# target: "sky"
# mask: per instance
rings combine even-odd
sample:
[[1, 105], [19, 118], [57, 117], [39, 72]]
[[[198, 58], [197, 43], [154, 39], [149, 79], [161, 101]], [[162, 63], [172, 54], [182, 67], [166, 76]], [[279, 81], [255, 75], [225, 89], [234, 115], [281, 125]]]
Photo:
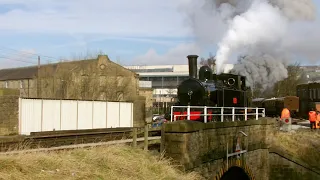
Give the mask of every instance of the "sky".
[[[148, 0], [137, 0], [133, 1], [123, 0], [112, 1], [106, 0], [0, 0], [0, 69], [21, 66], [36, 65], [38, 56], [43, 64], [57, 62], [61, 60], [69, 60], [100, 52], [109, 56], [110, 59], [122, 65], [179, 64], [187, 64], [186, 56], [190, 54], [196, 54], [202, 57], [208, 57], [210, 52], [215, 54], [217, 49], [217, 42], [213, 42], [211, 46], [204, 48], [200, 48], [197, 44], [191, 27], [188, 23], [186, 13], [181, 9], [192, 0], [164, 0], [160, 1]], [[320, 33], [320, 23], [315, 25], [317, 29], [313, 30]], [[316, 44], [320, 40], [320, 36], [317, 34]], [[317, 7], [320, 7], [320, 2], [316, 1]]]

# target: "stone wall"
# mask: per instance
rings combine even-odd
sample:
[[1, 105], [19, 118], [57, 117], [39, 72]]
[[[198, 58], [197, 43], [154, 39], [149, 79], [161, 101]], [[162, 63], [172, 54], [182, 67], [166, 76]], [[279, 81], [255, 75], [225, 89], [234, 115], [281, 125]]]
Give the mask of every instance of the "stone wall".
[[150, 121], [152, 120], [152, 116], [153, 112], [152, 114], [153, 102], [153, 89], [151, 88], [140, 88], [139, 91], [139, 95], [145, 97], [145, 114], [146, 112], [145, 117], [146, 121]]
[[292, 160], [292, 157], [287, 157], [283, 156], [283, 153], [277, 153], [273, 152], [269, 154], [269, 166], [270, 170], [269, 177], [270, 180], [287, 179], [294, 180], [316, 180], [320, 179], [320, 173], [315, 170], [310, 168], [308, 165], [301, 162], [296, 162]]
[[19, 110], [19, 97], [20, 91], [15, 89], [0, 89], [0, 135], [6, 135], [17, 134], [19, 129], [18, 123], [19, 119], [18, 120]]
[[133, 126], [136, 127], [143, 127], [145, 124], [146, 113], [145, 112], [145, 97], [141, 96], [138, 96], [133, 102]]
[[[268, 166], [266, 166], [268, 159], [267, 153], [269, 147], [268, 143], [269, 139], [267, 135], [273, 135], [275, 122], [273, 119], [265, 118], [261, 118], [260, 120], [229, 122], [221, 122], [203, 123], [191, 121], [178, 121], [164, 125], [162, 136], [162, 144], [161, 151], [165, 151], [166, 155], [182, 165], [182, 169], [186, 171], [190, 171], [194, 170], [200, 172], [207, 178], [215, 176], [218, 172], [224, 166], [228, 142], [228, 153], [234, 152], [236, 144], [237, 136], [241, 130], [249, 136], [241, 140], [242, 149], [246, 149], [247, 144], [250, 152], [246, 154], [247, 165], [254, 170], [253, 173], [256, 179], [268, 179]], [[261, 158], [261, 161], [256, 161], [256, 158]]]
[[20, 80], [16, 80], [4, 81], [0, 81], [0, 88], [6, 88], [6, 83], [7, 85], [7, 87], [11, 89], [19, 89], [20, 91], [20, 96], [23, 97], [36, 97], [36, 80], [32, 79], [22, 79]]

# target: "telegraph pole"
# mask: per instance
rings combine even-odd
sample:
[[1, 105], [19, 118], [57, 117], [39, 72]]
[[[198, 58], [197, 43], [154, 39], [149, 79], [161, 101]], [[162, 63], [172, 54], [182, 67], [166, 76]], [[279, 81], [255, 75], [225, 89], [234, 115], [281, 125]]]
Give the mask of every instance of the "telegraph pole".
[[40, 56], [38, 56], [38, 62], [37, 77], [37, 98], [41, 97], [40, 96], [40, 90], [41, 86], [40, 79]]

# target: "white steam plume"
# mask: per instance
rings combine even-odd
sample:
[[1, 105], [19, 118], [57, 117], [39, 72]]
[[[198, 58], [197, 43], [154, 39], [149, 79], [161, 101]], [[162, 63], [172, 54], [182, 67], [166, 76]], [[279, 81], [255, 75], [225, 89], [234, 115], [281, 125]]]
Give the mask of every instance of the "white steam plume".
[[[311, 27], [307, 28], [307, 21], [316, 19], [315, 5], [312, 0], [213, 0], [200, 0], [193, 3], [188, 2], [189, 7], [186, 11], [191, 19], [191, 23], [192, 29], [197, 39], [197, 42], [203, 49], [218, 44], [218, 50], [216, 56], [216, 70], [218, 74], [224, 71], [224, 63], [234, 63], [230, 61], [240, 54], [246, 56], [239, 63], [235, 65], [232, 71], [238, 74], [247, 76], [249, 86], [254, 84], [251, 83], [258, 82], [261, 84], [265, 84], [263, 88], [271, 87], [274, 83], [287, 77], [287, 65], [291, 59], [298, 56], [310, 60], [320, 58], [320, 49], [317, 42], [320, 38], [312, 31], [319, 31], [318, 27]], [[311, 38], [306, 35], [312, 34]]]
[[[248, 9], [238, 15], [234, 16], [229, 25], [227, 32], [218, 45], [218, 49], [216, 57], [216, 68], [218, 74], [223, 71], [223, 64], [227, 62], [231, 55], [236, 52], [244, 50], [253, 46], [261, 45], [281, 44], [281, 41], [288, 31], [288, 26], [291, 21], [296, 20], [314, 19], [315, 9], [311, 0], [247, 0], [251, 3]], [[222, 2], [235, 6], [235, 1], [227, 0]], [[260, 49], [259, 51], [265, 51]], [[246, 52], [250, 54], [251, 52]]]
[[268, 44], [277, 42], [281, 37], [285, 35], [286, 30], [287, 26], [286, 18], [282, 16], [280, 10], [271, 6], [271, 5], [264, 1], [255, 0], [249, 9], [244, 13], [239, 16], [235, 16], [231, 23], [230, 27], [226, 35], [219, 44], [219, 48], [217, 52], [216, 59], [217, 59], [216, 63], [217, 73], [221, 73], [223, 70], [223, 65], [229, 58], [232, 53], [240, 48], [244, 48], [258, 44], [262, 43], [266, 43]]

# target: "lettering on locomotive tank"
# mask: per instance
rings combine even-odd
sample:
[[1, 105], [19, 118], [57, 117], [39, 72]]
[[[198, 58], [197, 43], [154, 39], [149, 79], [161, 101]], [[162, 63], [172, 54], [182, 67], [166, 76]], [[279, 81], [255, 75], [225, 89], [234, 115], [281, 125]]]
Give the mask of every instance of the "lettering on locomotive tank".
[[237, 98], [235, 96], [233, 99], [233, 103], [236, 104], [237, 104]]

